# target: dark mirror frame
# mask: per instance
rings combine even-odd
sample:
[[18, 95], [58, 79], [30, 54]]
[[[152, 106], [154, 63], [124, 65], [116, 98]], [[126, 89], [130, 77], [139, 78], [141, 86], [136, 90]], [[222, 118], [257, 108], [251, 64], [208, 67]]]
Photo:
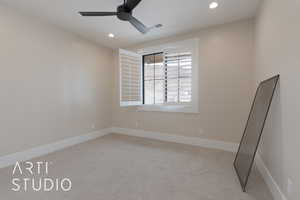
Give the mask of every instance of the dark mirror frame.
[[[268, 115], [274, 95], [278, 82], [280, 75], [276, 75], [276, 76], [270, 78], [266, 80], [261, 82], [257, 88], [255, 97], [253, 101], [250, 113], [248, 117], [247, 123], [241, 140], [240, 143], [234, 162], [234, 167], [238, 177], [243, 191], [246, 192], [246, 186], [248, 182], [249, 177], [254, 163], [255, 156], [257, 152], [258, 148], [264, 128]], [[238, 156], [242, 147], [240, 146], [242, 145], [245, 138], [245, 134], [246, 134], [249, 123], [249, 119], [251, 118], [255, 104], [257, 96], [259, 90], [262, 85], [263, 84], [269, 81], [274, 81], [275, 78], [275, 82], [271, 97], [269, 101], [267, 112], [265, 114], [263, 125], [260, 130], [258, 140], [255, 147], [255, 151], [253, 155], [251, 157], [251, 163], [248, 169], [247, 175], [245, 180], [242, 180], [238, 170], [237, 168]]]

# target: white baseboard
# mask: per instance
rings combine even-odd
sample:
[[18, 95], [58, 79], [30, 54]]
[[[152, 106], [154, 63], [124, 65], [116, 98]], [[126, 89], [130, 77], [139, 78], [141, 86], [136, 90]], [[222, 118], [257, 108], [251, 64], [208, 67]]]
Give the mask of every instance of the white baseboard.
[[281, 190], [279, 186], [276, 182], [274, 178], [272, 176], [270, 172], [263, 161], [260, 155], [258, 154], [257, 153], [255, 160], [255, 164], [257, 168], [262, 176], [270, 191], [271, 192], [274, 199], [275, 200], [287, 200], [286, 196], [284, 194]]
[[65, 139], [51, 144], [44, 145], [27, 150], [0, 157], [0, 168], [9, 167], [7, 166], [13, 165], [18, 161], [20, 162], [32, 159], [41, 156], [60, 150], [65, 148], [97, 138], [105, 135], [110, 133], [111, 132], [111, 128], [106, 128], [108, 129], [104, 129], [89, 133], [89, 134], [82, 135], [70, 138]]
[[176, 135], [164, 133], [157, 132], [147, 131], [136, 129], [120, 128], [116, 127], [112, 127], [111, 131], [114, 133], [122, 134], [132, 136], [142, 137], [145, 138], [154, 139], [162, 141], [171, 142], [190, 145], [199, 146], [209, 148], [222, 150], [232, 152], [236, 152], [239, 144], [233, 143], [220, 141], [207, 139], [203, 139], [198, 137], [191, 137]]
[[[15, 153], [8, 155], [0, 157], [0, 168], [8, 167], [8, 166], [13, 165], [18, 161], [20, 162], [32, 159], [41, 156], [78, 144], [106, 135], [110, 133], [115, 133], [127, 135], [152, 139], [168, 142], [171, 142], [196, 146], [215, 149], [232, 152], [236, 152], [238, 148], [238, 144], [234, 143], [220, 141], [200, 138], [196, 137], [190, 137], [157, 132], [147, 131], [136, 129], [121, 128], [115, 127], [104, 129], [87, 134], [74, 137], [70, 138], [50, 144], [44, 145], [24, 151]], [[255, 164], [261, 174], [269, 189], [273, 196], [274, 200], [287, 200], [287, 199], [274, 179], [258, 153], [255, 160]]]

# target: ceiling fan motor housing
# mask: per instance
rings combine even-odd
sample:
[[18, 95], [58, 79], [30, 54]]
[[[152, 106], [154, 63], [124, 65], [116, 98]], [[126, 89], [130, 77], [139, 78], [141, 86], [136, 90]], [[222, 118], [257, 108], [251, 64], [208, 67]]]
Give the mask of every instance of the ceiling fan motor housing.
[[133, 12], [128, 9], [129, 8], [124, 7], [124, 5], [120, 5], [119, 7], [118, 5], [117, 12], [117, 17], [121, 20], [125, 21], [129, 21], [130, 17], [131, 18], [132, 13]]
[[90, 17], [90, 16], [94, 17], [105, 16], [117, 16], [118, 19], [123, 21], [127, 21], [136, 29], [140, 32], [140, 33], [145, 34], [151, 30], [153, 28], [158, 28], [162, 26], [161, 24], [160, 24], [150, 27], [145, 26], [143, 23], [134, 17], [132, 16], [132, 12], [134, 9], [142, 0], [124, 0], [124, 4], [118, 6], [116, 12], [80, 12], [78, 13], [82, 16]]

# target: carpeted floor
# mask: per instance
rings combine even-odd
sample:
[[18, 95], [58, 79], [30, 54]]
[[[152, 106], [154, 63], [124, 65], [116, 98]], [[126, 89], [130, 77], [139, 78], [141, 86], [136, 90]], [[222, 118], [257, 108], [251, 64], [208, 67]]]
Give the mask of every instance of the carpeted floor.
[[62, 151], [56, 152], [34, 160], [32, 162], [45, 161], [49, 162], [49, 172], [46, 176], [52, 179], [68, 177], [72, 182], [72, 189], [68, 192], [57, 191], [43, 192], [34, 192], [31, 185], [32, 181], [28, 184], [27, 192], [24, 192], [24, 184], [22, 184], [21, 191], [15, 192], [10, 190], [17, 187], [11, 183], [13, 178], [34, 178], [37, 182], [41, 177], [43, 182], [45, 170], [41, 170], [41, 175], [37, 175], [37, 167], [32, 168], [35, 175], [33, 176], [23, 170], [23, 176], [17, 173], [13, 176], [13, 167], [0, 169], [0, 199], [7, 200], [101, 200], [272, 200], [271, 196], [263, 180], [255, 170], [250, 179], [248, 187], [248, 193], [243, 193], [233, 169], [232, 164], [234, 157], [232, 153], [178, 144], [169, 143], [134, 137], [124, 136], [115, 134], [111, 134], [101, 138], [71, 147]]

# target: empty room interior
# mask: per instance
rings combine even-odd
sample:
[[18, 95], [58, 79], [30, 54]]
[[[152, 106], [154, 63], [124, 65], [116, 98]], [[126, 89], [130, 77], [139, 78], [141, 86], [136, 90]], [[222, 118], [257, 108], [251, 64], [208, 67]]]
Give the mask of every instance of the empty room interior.
[[76, 200], [89, 199], [112, 200], [300, 200], [300, 134], [299, 130], [300, 102], [300, 86], [298, 77], [300, 73], [300, 0], [295, 0], [76, 0], [0, 0], [0, 200]]

